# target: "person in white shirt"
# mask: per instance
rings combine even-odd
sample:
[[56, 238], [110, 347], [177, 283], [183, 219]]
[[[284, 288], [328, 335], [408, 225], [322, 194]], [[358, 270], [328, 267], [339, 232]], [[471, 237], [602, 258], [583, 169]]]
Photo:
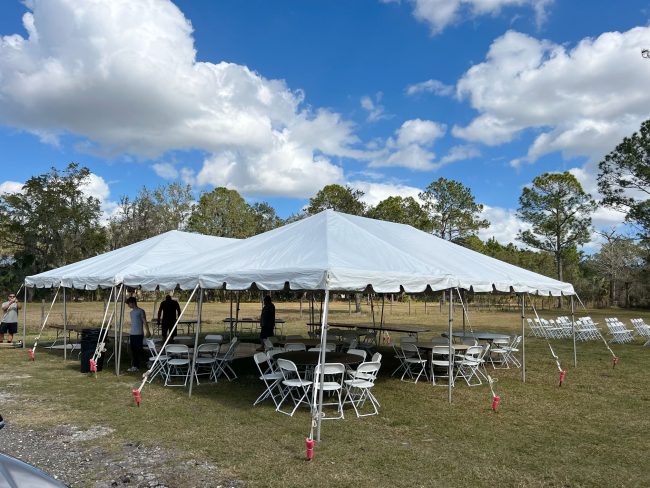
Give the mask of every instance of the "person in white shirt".
[[143, 345], [145, 329], [148, 327], [146, 315], [145, 311], [137, 305], [137, 299], [134, 297], [130, 297], [125, 301], [131, 310], [130, 315], [130, 320], [131, 324], [130, 333], [131, 367], [126, 371], [131, 372], [138, 371], [143, 361], [146, 361]]
[[13, 335], [17, 333], [18, 311], [21, 307], [14, 293], [9, 293], [8, 300], [1, 305], [3, 315], [0, 324], [0, 343], [4, 342], [4, 335], [8, 333], [8, 343], [13, 343]]

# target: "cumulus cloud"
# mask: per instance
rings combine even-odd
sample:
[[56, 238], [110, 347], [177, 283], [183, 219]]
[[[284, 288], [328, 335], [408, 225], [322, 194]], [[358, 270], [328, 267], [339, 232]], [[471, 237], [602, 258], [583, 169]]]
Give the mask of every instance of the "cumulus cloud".
[[[50, 143], [57, 143], [62, 135], [73, 134], [86, 139], [82, 144], [87, 150], [106, 155], [127, 154], [146, 159], [158, 157], [168, 151], [197, 149], [206, 152], [206, 166], [197, 173], [197, 181], [230, 180], [243, 191], [270, 193], [277, 191], [279, 181], [287, 183], [285, 195], [306, 196], [325, 184], [338, 181], [340, 169], [331, 161], [331, 157], [358, 157], [364, 155], [352, 147], [357, 141], [351, 124], [328, 110], [313, 111], [303, 105], [304, 95], [300, 90], [291, 90], [283, 80], [269, 80], [245, 66], [226, 62], [197, 62], [191, 25], [178, 8], [169, 0], [96, 0], [92, 2], [69, 0], [34, 0], [26, 3], [30, 10], [22, 19], [29, 36], [11, 35], [0, 38], [0, 124], [23, 129]], [[280, 158], [290, 158], [265, 178], [256, 176], [268, 169], [268, 162]], [[214, 162], [228, 160], [230, 170], [226, 176], [214, 176], [224, 173], [223, 164]]]
[[491, 223], [488, 228], [479, 230], [478, 234], [481, 239], [485, 241], [493, 238], [502, 244], [514, 243], [520, 245], [516, 240], [517, 232], [531, 229], [531, 225], [522, 221], [518, 218], [514, 209], [507, 209], [485, 205], [480, 217], [486, 219]]
[[437, 34], [441, 32], [447, 27], [475, 17], [487, 15], [497, 16], [505, 7], [527, 7], [533, 9], [538, 26], [546, 19], [548, 7], [554, 0], [412, 0], [414, 17], [430, 26], [431, 34]]
[[0, 195], [7, 194], [18, 193], [22, 193], [24, 184], [22, 183], [8, 180], [0, 183]]
[[370, 96], [363, 96], [360, 101], [361, 107], [368, 113], [367, 118], [367, 122], [375, 122], [380, 120], [389, 118], [390, 117], [387, 113], [386, 115], [384, 106], [380, 104], [383, 94], [380, 92], [376, 94], [374, 101]]
[[391, 196], [412, 197], [419, 201], [419, 194], [422, 190], [418, 188], [401, 184], [381, 183], [362, 181], [352, 181], [347, 184], [352, 188], [364, 191], [363, 202], [370, 206], [375, 206], [380, 202]]
[[637, 27], [624, 32], [606, 32], [595, 38], [585, 38], [572, 48], [537, 39], [519, 32], [509, 31], [492, 43], [485, 61], [470, 68], [457, 83], [457, 96], [462, 99], [467, 99], [480, 114], [466, 127], [455, 126], [451, 131], [457, 137], [490, 145], [496, 145], [511, 141], [524, 129], [534, 129], [538, 134], [524, 157], [513, 160], [512, 165], [535, 161], [543, 155], [558, 151], [565, 157], [585, 156], [593, 160], [599, 159], [614, 148], [623, 138], [637, 129], [650, 112], [650, 92], [647, 88], [647, 81], [650, 77], [650, 64], [641, 58], [639, 47], [650, 43], [650, 27]]
[[454, 92], [454, 87], [450, 85], [447, 85], [438, 80], [430, 79], [419, 83], [409, 85], [406, 89], [406, 94], [410, 96], [422, 93], [433, 93], [440, 96], [451, 96]]
[[474, 146], [470, 145], [458, 145], [450, 148], [448, 152], [444, 157], [440, 159], [439, 164], [441, 166], [454, 162], [459, 161], [476, 158], [481, 155], [480, 150]]
[[155, 173], [161, 178], [171, 180], [179, 178], [179, 172], [176, 168], [172, 163], [156, 163], [152, 165], [152, 167]]
[[368, 165], [374, 167], [398, 166], [418, 170], [432, 170], [438, 167], [434, 162], [435, 154], [431, 149], [434, 143], [446, 133], [446, 125], [428, 120], [415, 119], [405, 121], [396, 131], [393, 137], [388, 138], [383, 149], [377, 152]]

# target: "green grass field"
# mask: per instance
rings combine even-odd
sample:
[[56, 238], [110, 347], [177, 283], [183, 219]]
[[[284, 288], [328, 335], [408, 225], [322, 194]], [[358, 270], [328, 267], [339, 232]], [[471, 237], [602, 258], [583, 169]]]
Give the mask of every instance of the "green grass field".
[[[82, 427], [101, 424], [115, 429], [111, 435], [94, 442], [108, 446], [129, 441], [174, 447], [197, 457], [209, 459], [251, 486], [270, 487], [311, 486], [317, 487], [446, 486], [648, 486], [647, 455], [650, 450], [650, 374], [650, 348], [642, 348], [640, 339], [635, 344], [611, 346], [622, 361], [613, 369], [611, 356], [602, 342], [578, 343], [578, 368], [573, 368], [571, 340], [553, 341], [554, 348], [568, 374], [564, 386], [558, 388], [558, 372], [544, 339], [527, 338], [527, 382], [522, 384], [520, 370], [496, 370], [496, 389], [503, 399], [497, 413], [491, 412], [491, 393], [487, 385], [471, 388], [459, 383], [454, 389], [452, 405], [447, 402], [447, 389], [422, 382], [417, 385], [389, 377], [395, 365], [391, 350], [383, 348], [384, 362], [374, 393], [382, 404], [379, 416], [358, 419], [349, 407], [344, 421], [323, 421], [322, 440], [311, 463], [305, 462], [305, 439], [311, 425], [307, 409], [300, 410], [291, 418], [275, 412], [271, 402], [253, 407], [252, 402], [263, 389], [249, 358], [234, 363], [240, 379], [196, 386], [190, 400], [185, 389], [164, 388], [156, 382], [143, 388], [141, 408], [134, 407], [131, 391], [140, 382], [135, 374], [114, 375], [110, 366], [95, 378], [80, 373], [76, 353], [65, 363], [60, 352], [37, 351], [37, 362], [29, 362], [24, 350], [0, 350], [0, 388], [20, 397], [20, 406], [13, 404], [3, 415], [20, 426], [38, 429], [69, 422]], [[412, 303], [410, 316], [406, 303], [385, 308], [386, 323], [426, 326], [433, 330], [424, 339], [447, 330], [447, 311], [429, 303], [425, 315], [423, 302]], [[469, 312], [472, 328], [516, 333], [522, 326], [517, 312]], [[306, 333], [307, 310], [301, 317], [296, 303], [276, 303], [278, 317], [287, 319], [284, 333]], [[70, 322], [92, 324], [101, 314], [101, 304], [70, 304]], [[228, 315], [228, 303], [208, 303], [205, 308], [206, 330], [222, 331], [221, 320]], [[333, 302], [331, 321], [370, 322], [367, 305], [362, 316], [348, 315], [348, 302]], [[604, 316], [618, 316], [621, 320], [645, 315], [639, 311], [589, 310], [589, 315], [602, 324]], [[28, 346], [36, 333], [41, 312], [39, 306], [29, 306]], [[242, 317], [259, 315], [259, 304], [242, 304]], [[456, 327], [462, 327], [460, 308], [456, 308]], [[60, 322], [61, 316], [57, 308], [49, 321]], [[150, 316], [154, 304], [142, 304]], [[545, 310], [543, 316], [551, 318], [556, 315]]]

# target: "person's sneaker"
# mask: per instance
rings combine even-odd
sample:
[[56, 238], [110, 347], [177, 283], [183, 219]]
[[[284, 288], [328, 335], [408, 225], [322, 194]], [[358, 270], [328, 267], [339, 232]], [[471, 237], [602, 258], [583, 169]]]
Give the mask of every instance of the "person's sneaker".
[[138, 370], [139, 369], [135, 367], [131, 367], [127, 369], [127, 372], [137, 372]]

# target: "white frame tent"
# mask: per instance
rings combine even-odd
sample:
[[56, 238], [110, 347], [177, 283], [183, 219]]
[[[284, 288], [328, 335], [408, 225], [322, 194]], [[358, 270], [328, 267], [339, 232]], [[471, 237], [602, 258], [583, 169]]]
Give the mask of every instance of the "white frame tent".
[[[212, 255], [241, 241], [237, 239], [225, 238], [172, 230], [136, 243], [58, 268], [25, 278], [24, 287], [47, 288], [63, 288], [63, 315], [64, 359], [67, 359], [67, 331], [66, 288], [85, 290], [95, 290], [99, 288], [112, 288], [111, 295], [114, 307], [115, 327], [114, 331], [115, 347], [119, 347], [117, 334], [118, 296], [117, 288], [122, 284], [124, 275], [157, 266], [165, 267], [169, 263], [179, 260], [189, 260], [205, 254]], [[121, 299], [119, 327], [121, 333], [125, 296], [123, 291]], [[23, 323], [23, 348], [26, 343], [26, 324]], [[119, 360], [115, 359], [115, 374], [119, 374]], [[27, 303], [25, 298], [24, 311], [25, 316]]]
[[[454, 289], [472, 290], [476, 292], [496, 292], [553, 296], [573, 296], [575, 292], [572, 285], [515, 266], [462, 247], [406, 225], [370, 219], [327, 210], [318, 214], [247, 239], [214, 255], [205, 255], [124, 275], [124, 285], [148, 290], [163, 289], [212, 289], [245, 290], [255, 286], [261, 290], [300, 290], [325, 291], [325, 297], [321, 328], [321, 341], [325, 343], [327, 335], [329, 291], [361, 292], [370, 289], [378, 293], [417, 293], [450, 290], [449, 335], [453, 332], [452, 302]], [[322, 397], [319, 401], [317, 440], [319, 440]], [[321, 347], [321, 363], [325, 362], [325, 347]], [[447, 392], [451, 402], [451, 383]], [[197, 341], [201, 323], [195, 332]]]

